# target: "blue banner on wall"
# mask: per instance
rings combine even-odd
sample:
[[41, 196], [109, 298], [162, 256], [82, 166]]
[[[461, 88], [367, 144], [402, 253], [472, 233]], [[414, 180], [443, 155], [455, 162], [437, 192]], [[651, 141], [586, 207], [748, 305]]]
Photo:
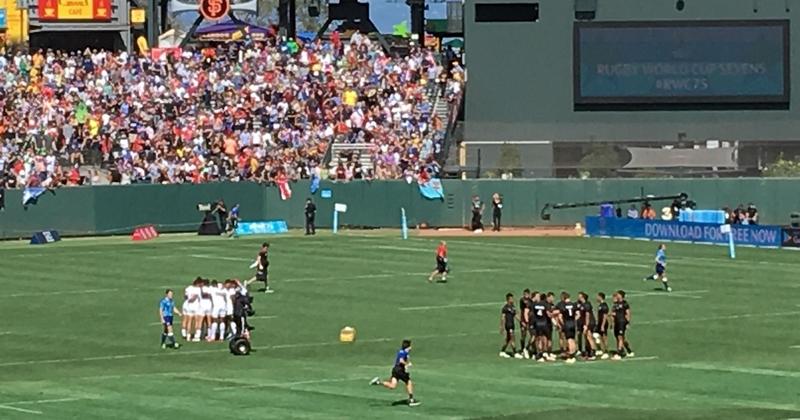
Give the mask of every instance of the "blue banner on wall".
[[6, 29], [7, 27], [7, 9], [5, 8], [0, 8], [0, 29]]
[[419, 189], [422, 196], [428, 199], [444, 199], [444, 193], [443, 186], [440, 179], [436, 178], [432, 178], [426, 182], [419, 184]]
[[236, 235], [248, 235], [271, 234], [288, 233], [288, 227], [286, 221], [282, 220], [275, 220], [273, 221], [244, 222], [239, 223], [235, 231]]
[[[728, 239], [726, 235], [722, 233], [718, 224], [696, 223], [686, 223], [670, 221], [634, 219], [604, 218], [593, 216], [585, 218], [587, 236], [603, 236], [646, 239], [668, 241], [685, 241], [701, 243], [710, 243], [727, 244]], [[747, 245], [763, 247], [781, 247], [784, 236], [782, 228], [777, 226], [747, 225], [732, 225], [732, 229], [734, 240], [737, 245]]]

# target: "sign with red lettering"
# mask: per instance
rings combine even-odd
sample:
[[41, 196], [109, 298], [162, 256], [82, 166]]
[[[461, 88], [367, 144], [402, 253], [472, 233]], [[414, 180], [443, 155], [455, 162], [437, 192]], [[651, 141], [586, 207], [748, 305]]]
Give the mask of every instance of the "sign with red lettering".
[[200, 0], [199, 10], [203, 17], [208, 20], [219, 20], [229, 14], [231, 6], [231, 0]]
[[112, 15], [111, 0], [40, 0], [38, 4], [38, 17], [40, 21], [61, 21], [68, 20], [97, 21], [107, 21], [112, 19]]

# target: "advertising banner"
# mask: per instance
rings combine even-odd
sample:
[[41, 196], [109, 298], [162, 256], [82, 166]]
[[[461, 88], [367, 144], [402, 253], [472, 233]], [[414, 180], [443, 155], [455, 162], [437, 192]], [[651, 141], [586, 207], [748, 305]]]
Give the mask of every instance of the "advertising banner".
[[40, 0], [38, 4], [38, 17], [40, 21], [107, 21], [111, 20], [112, 16], [111, 0]]
[[241, 236], [248, 235], [273, 234], [284, 233], [288, 233], [288, 227], [286, 221], [282, 220], [274, 220], [272, 221], [242, 222], [239, 222], [235, 232], [236, 234]]
[[[721, 232], [721, 225], [704, 223], [687, 223], [671, 221], [632, 219], [608, 218], [593, 216], [586, 218], [586, 236], [602, 236], [644, 239], [666, 241], [685, 241], [690, 242], [728, 244], [728, 235]], [[731, 231], [736, 245], [747, 245], [761, 247], [780, 247], [784, 241], [784, 233], [782, 228], [778, 226], [746, 225], [731, 225]]]

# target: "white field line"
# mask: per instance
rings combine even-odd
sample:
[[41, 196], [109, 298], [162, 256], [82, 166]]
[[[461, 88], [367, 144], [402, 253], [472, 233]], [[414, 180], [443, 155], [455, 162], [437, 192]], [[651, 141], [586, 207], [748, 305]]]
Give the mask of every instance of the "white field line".
[[701, 321], [713, 321], [730, 320], [750, 318], [767, 317], [787, 316], [800, 314], [800, 311], [790, 311], [788, 312], [758, 313], [746, 313], [734, 315], [720, 316], [699, 318], [681, 319], [666, 319], [635, 322], [631, 325], [651, 325], [675, 323], [685, 323]]
[[606, 261], [602, 261], [579, 259], [581, 260], [572, 260], [584, 264], [589, 264], [603, 266], [620, 267], [643, 268], [652, 268], [652, 266], [650, 265], [631, 263], [621, 262]]
[[653, 296], [666, 297], [685, 298], [694, 299], [702, 299], [702, 296], [697, 296], [694, 294], [702, 294], [709, 293], [709, 290], [695, 290], [691, 291], [687, 291], [669, 292], [664, 291], [656, 292], [657, 291], [649, 292], [643, 292], [633, 291], [627, 292], [627, 296], [640, 297], [649, 297]]
[[[0, 363], [0, 367], [25, 366], [41, 364], [57, 364], [80, 363], [95, 361], [106, 361], [110, 360], [155, 357], [176, 357], [184, 355], [189, 355], [209, 353], [220, 353], [225, 352], [225, 349], [215, 348], [217, 349], [187, 350], [183, 349], [175, 351], [166, 352], [101, 356], [78, 358], [53, 359], [7, 362]], [[329, 341], [327, 342], [305, 343], [295, 343], [276, 345], [252, 347], [256, 350], [266, 350], [300, 348], [325, 346], [342, 345], [339, 341]], [[415, 339], [424, 339], [449, 338], [486, 335], [490, 333], [456, 333], [452, 334], [439, 334], [421, 335], [411, 336]], [[382, 338], [366, 339], [356, 340], [360, 343], [377, 343], [395, 341], [399, 341], [403, 338], [391, 337], [384, 337]]]
[[374, 247], [377, 249], [392, 250], [407, 252], [425, 253], [433, 255], [434, 254], [431, 250], [425, 249], [415, 248], [409, 247], [391, 246], [379, 245]]
[[290, 388], [296, 386], [312, 384], [331, 383], [364, 380], [363, 376], [355, 378], [344, 378], [330, 379], [308, 380], [291, 382], [259, 384], [245, 383], [241, 383], [233, 381], [224, 381], [233, 383], [234, 385], [219, 387], [212, 389], [215, 391], [220, 391], [236, 389], [250, 389], [274, 387], [281, 388]]
[[[27, 297], [68, 295], [77, 294], [113, 293], [123, 291], [140, 291], [159, 290], [163, 291], [166, 287], [176, 289], [182, 286], [173, 286], [167, 285], [163, 286], [128, 288], [87, 289], [73, 290], [31, 292], [12, 294], [0, 294], [0, 299], [4, 298]], [[430, 274], [429, 270], [428, 272], [406, 272], [356, 275], [351, 276], [290, 278], [284, 279], [279, 278], [270, 280], [279, 283], [310, 282], [336, 280], [361, 279], [380, 278], [389, 278], [403, 276], [426, 276]], [[499, 268], [487, 268], [483, 269], [459, 270], [455, 273], [489, 273], [505, 271], [505, 269]]]
[[698, 363], [685, 363], [681, 364], [671, 364], [668, 366], [677, 368], [695, 370], [731, 373], [736, 373], [753, 375], [779, 377], [800, 378], [800, 371], [789, 371], [772, 369], [756, 368], [745, 368], [722, 366], [712, 364]]
[[36, 410], [32, 410], [24, 409], [6, 405], [0, 405], [0, 409], [2, 409], [20, 412], [28, 414], [34, 414], [39, 415], [43, 414], [43, 412]]
[[401, 307], [399, 310], [404, 311], [413, 311], [436, 310], [440, 309], [461, 308], [479, 307], [486, 306], [495, 306], [502, 307], [503, 303], [501, 302], [482, 302], [480, 303], [474, 303], [452, 304], [432, 306]]
[[800, 345], [793, 345], [795, 346], [791, 346], [790, 348], [795, 349], [800, 349]]
[[[552, 247], [545, 247], [533, 245], [525, 245], [486, 241], [472, 241], [451, 239], [447, 242], [452, 243], [482, 247], [489, 246], [497, 247], [496, 249], [508, 248], [515, 249], [522, 249], [534, 252], [544, 253], [550, 255], [552, 250], [560, 253], [580, 251], [576, 248]], [[672, 259], [672, 261], [685, 262], [690, 261], [696, 264], [701, 262], [711, 263], [711, 265], [724, 266], [730, 269], [730, 263], [728, 259], [723, 257], [717, 258], [682, 255], [681, 257]], [[654, 253], [601, 250], [592, 250], [591, 252], [597, 254], [607, 254], [613, 256], [618, 256], [623, 255], [640, 257], [645, 256], [651, 259]], [[800, 268], [800, 264], [781, 262], [765, 262], [761, 261], [759, 264]], [[409, 238], [412, 240], [429, 242], [433, 242], [436, 240], [423, 238]], [[744, 268], [761, 269], [752, 265], [743, 264], [736, 268]]]
[[[626, 362], [647, 361], [656, 360], [660, 358], [657, 356], [647, 356], [641, 357], [635, 356], [637, 357], [627, 357], [620, 360], [614, 360], [610, 359], [604, 360], [582, 361], [574, 365], [582, 365], [601, 364], [621, 362]], [[525, 367], [532, 367], [534, 368], [552, 366], [573, 366], [562, 362], [557, 363], [551, 362], [545, 363], [539, 363], [529, 364]]]
[[81, 400], [86, 398], [61, 398], [59, 399], [34, 400], [26, 401], [21, 401], [11, 402], [0, 404], [0, 409], [3, 409], [20, 412], [28, 414], [33, 414], [40, 415], [44, 412], [37, 410], [25, 409], [13, 406], [18, 405], [31, 405], [52, 403], [67, 402]]
[[249, 262], [253, 262], [255, 259], [251, 259], [239, 257], [233, 257], [221, 256], [205, 254], [189, 254], [188, 256], [193, 258], [206, 259], [217, 260], [234, 261]]

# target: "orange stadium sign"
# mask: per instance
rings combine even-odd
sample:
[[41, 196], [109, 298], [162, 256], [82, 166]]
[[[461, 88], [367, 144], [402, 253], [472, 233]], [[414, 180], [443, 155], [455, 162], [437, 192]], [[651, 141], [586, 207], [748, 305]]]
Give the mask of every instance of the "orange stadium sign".
[[39, 0], [38, 7], [38, 16], [40, 21], [60, 21], [67, 20], [71, 21], [75, 20], [84, 21], [106, 21], [111, 20], [112, 16], [111, 0]]
[[205, 19], [210, 20], [219, 20], [224, 17], [230, 12], [231, 6], [231, 0], [200, 0], [199, 7], [200, 12]]

